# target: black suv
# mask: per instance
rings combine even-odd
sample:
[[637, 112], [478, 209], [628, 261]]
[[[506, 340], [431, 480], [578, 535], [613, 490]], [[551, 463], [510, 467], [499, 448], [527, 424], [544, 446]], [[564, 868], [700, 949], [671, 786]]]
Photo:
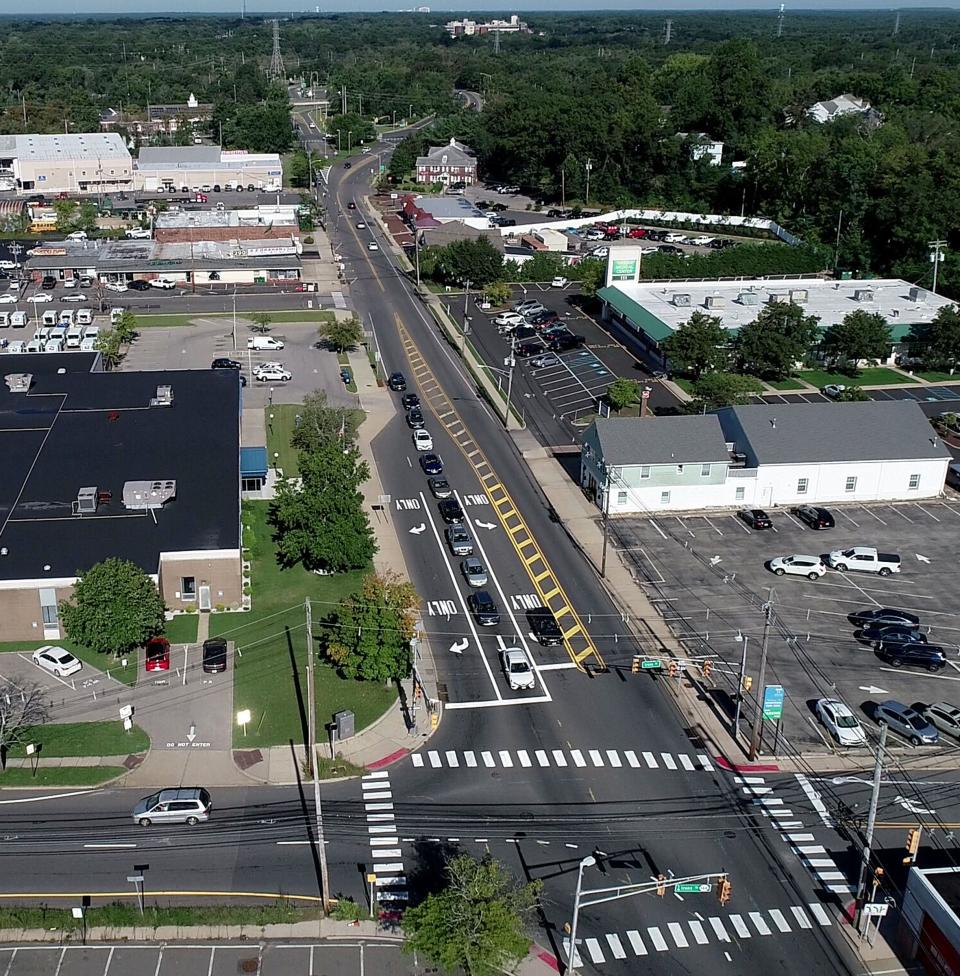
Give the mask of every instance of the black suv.
[[406, 381], [404, 375], [400, 372], [393, 372], [388, 379], [388, 385], [389, 389], [395, 392], [406, 392]]
[[438, 505], [439, 512], [444, 521], [449, 524], [458, 524], [464, 522], [464, 513], [458, 501], [450, 496], [441, 500]]
[[224, 638], [209, 638], [203, 643], [202, 652], [202, 671], [209, 673], [216, 673], [226, 671], [227, 665], [227, 643]]
[[927, 644], [915, 643], [895, 644], [879, 647], [875, 652], [878, 657], [895, 667], [907, 666], [921, 668], [934, 673], [943, 670], [947, 664], [944, 652], [941, 647]]
[[560, 352], [581, 347], [585, 342], [585, 337], [581, 335], [577, 335], [569, 333], [560, 333], [554, 335], [549, 341], [548, 348], [555, 352]]
[[563, 633], [552, 612], [547, 607], [540, 607], [528, 611], [527, 618], [533, 634], [539, 643], [546, 646], [561, 644], [563, 640]]
[[405, 410], [410, 410], [420, 407], [420, 400], [418, 395], [413, 393], [405, 393], [401, 399], [401, 404]]
[[834, 518], [830, 512], [824, 508], [813, 506], [802, 506], [796, 510], [795, 516], [811, 528], [816, 530], [835, 527], [835, 522]]
[[494, 601], [488, 591], [480, 590], [469, 595], [467, 599], [468, 605], [478, 624], [482, 626], [498, 626], [500, 621], [500, 614]]
[[41, 284], [41, 288], [45, 290], [51, 290], [57, 286], [57, 279], [48, 275], [43, 277]]
[[211, 364], [211, 369], [225, 369], [238, 370], [242, 369], [242, 364], [238, 361], [225, 357], [218, 357], [213, 360]]
[[407, 425], [412, 429], [419, 429], [425, 427], [425, 421], [422, 413], [420, 409], [417, 407], [409, 410], [406, 416]]

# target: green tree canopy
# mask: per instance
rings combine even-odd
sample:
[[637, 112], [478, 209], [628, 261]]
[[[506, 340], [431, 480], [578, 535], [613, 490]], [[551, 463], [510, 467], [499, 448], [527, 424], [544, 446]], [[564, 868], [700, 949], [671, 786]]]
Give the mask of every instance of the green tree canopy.
[[519, 886], [499, 862], [489, 858], [479, 861], [468, 855], [461, 855], [451, 860], [446, 867], [447, 885], [440, 893], [430, 895], [420, 904], [406, 910], [402, 921], [405, 952], [418, 952], [445, 971], [451, 973], [461, 970], [468, 976], [498, 976], [512, 972], [517, 963], [526, 956], [530, 943], [524, 928], [536, 909], [541, 881]]
[[805, 315], [801, 306], [792, 302], [774, 302], [763, 308], [754, 321], [743, 326], [736, 337], [735, 356], [742, 372], [768, 379], [782, 379], [787, 376], [797, 363], [805, 358], [819, 336], [817, 316]]
[[674, 368], [690, 374], [695, 380], [708, 371], [722, 370], [727, 366], [729, 359], [730, 338], [719, 317], [695, 311], [687, 321], [663, 341], [662, 348]]
[[66, 633], [70, 640], [101, 653], [127, 654], [154, 636], [163, 632], [165, 607], [156, 586], [147, 574], [132, 562], [116, 558], [109, 558], [79, 574], [71, 600], [60, 603], [60, 616]]
[[[478, 238], [474, 240], [462, 240], [437, 248], [429, 248], [427, 252], [435, 252], [432, 276], [444, 283], [454, 285], [462, 285], [469, 281], [473, 289], [480, 289], [492, 282], [502, 279], [504, 275], [504, 262], [501, 254], [490, 241], [484, 238]], [[421, 253], [421, 272], [425, 274], [423, 257]]]
[[611, 408], [615, 410], [620, 411], [636, 402], [640, 394], [640, 387], [637, 381], [621, 377], [615, 380], [606, 391], [605, 396]]
[[889, 354], [892, 343], [892, 338], [887, 321], [882, 315], [861, 310], [856, 310], [847, 314], [842, 321], [831, 326], [826, 331], [823, 342], [825, 351], [838, 362], [845, 363], [852, 376], [856, 374], [858, 362], [862, 360], [881, 360]]
[[363, 329], [359, 319], [355, 315], [348, 319], [341, 319], [334, 317], [332, 321], [326, 322], [319, 327], [318, 332], [331, 348], [338, 352], [342, 352], [354, 348], [360, 344], [363, 338]]
[[763, 392], [763, 384], [754, 377], [722, 372], [712, 372], [704, 375], [693, 384], [692, 393], [694, 398], [687, 406], [688, 412], [697, 413], [718, 409], [727, 406], [743, 404], [749, 402], [751, 395]]
[[955, 368], [960, 360], [960, 311], [956, 305], [941, 307], [931, 321], [914, 324], [911, 329], [911, 342], [925, 359], [927, 365], [942, 369]]
[[341, 444], [352, 445], [356, 439], [358, 424], [363, 413], [349, 408], [329, 405], [326, 391], [319, 389], [305, 395], [299, 417], [291, 437], [291, 446], [302, 452], [313, 452], [328, 444]]

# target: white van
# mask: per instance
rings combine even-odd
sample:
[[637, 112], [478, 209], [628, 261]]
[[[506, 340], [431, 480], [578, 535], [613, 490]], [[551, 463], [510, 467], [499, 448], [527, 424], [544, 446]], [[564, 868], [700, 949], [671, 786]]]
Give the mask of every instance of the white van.
[[74, 310], [71, 309], [67, 310], [60, 310], [58, 318], [58, 325], [69, 326], [73, 324], [75, 316]]
[[68, 328], [66, 325], [61, 324], [51, 330], [48, 336], [48, 340], [55, 340], [65, 344]]
[[66, 333], [65, 340], [65, 345], [67, 349], [79, 349], [83, 336], [83, 328], [81, 324], [75, 323], [70, 326]]
[[26, 352], [31, 353], [35, 353], [42, 352], [47, 341], [36, 336], [26, 344]]
[[56, 311], [52, 310], [45, 310], [42, 314], [42, 323], [46, 326], [56, 326], [58, 319], [58, 315]]
[[93, 310], [88, 308], [82, 308], [77, 310], [76, 319], [76, 323], [79, 325], [90, 325], [93, 321]]
[[43, 343], [50, 337], [51, 329], [53, 327], [38, 327], [35, 331], [33, 338]]
[[79, 348], [82, 352], [96, 351], [97, 349], [98, 336], [94, 335], [89, 336], [85, 336], [81, 341]]
[[260, 335], [247, 338], [247, 348], [253, 350], [283, 350], [284, 344], [282, 341], [270, 336], [264, 336]]
[[14, 354], [26, 353], [26, 343], [22, 341], [13, 341], [8, 346], [6, 352]]
[[62, 340], [52, 338], [47, 340], [44, 346], [44, 352], [50, 353], [52, 352], [59, 353], [63, 351], [63, 344]]
[[118, 323], [124, 313], [125, 309], [116, 307], [111, 309], [110, 314], [110, 322], [112, 326]]
[[10, 323], [10, 312], [0, 312], [0, 328], [4, 328], [9, 327]]
[[26, 327], [27, 321], [27, 316], [26, 312], [20, 311], [11, 312], [10, 321], [12, 328], [22, 328]]

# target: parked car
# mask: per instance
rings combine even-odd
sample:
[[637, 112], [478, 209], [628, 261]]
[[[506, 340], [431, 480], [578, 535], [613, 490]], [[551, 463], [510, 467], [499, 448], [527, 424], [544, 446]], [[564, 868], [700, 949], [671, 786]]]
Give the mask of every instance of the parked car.
[[50, 293], [39, 292], [25, 299], [28, 303], [41, 304], [49, 303], [53, 301], [53, 297]]
[[712, 243], [714, 239], [708, 236], [703, 235], [701, 236], [695, 237], [689, 240], [688, 244], [699, 246], [708, 246]]
[[211, 369], [221, 369], [236, 370], [238, 371], [242, 369], [242, 365], [239, 361], [224, 357], [216, 357], [211, 364]]
[[527, 358], [536, 355], [544, 350], [544, 344], [538, 341], [527, 341], [518, 343], [514, 346], [514, 355], [523, 358]]
[[103, 283], [103, 287], [108, 290], [118, 293], [123, 293], [127, 291], [128, 287], [127, 283], [122, 281], [108, 281]]
[[858, 636], [860, 640], [880, 646], [892, 646], [898, 644], [928, 644], [928, 637], [916, 628], [885, 624], [871, 624], [861, 630]]
[[529, 325], [525, 325], [519, 327], [513, 331], [513, 335], [512, 337], [514, 342], [519, 342], [535, 338], [538, 334], [538, 330]]
[[528, 309], [532, 309], [537, 306], [542, 307], [541, 303], [536, 300], [530, 299], [526, 299], [515, 303], [512, 307], [512, 311], [523, 315]]
[[560, 288], [565, 288], [569, 283], [569, 279], [563, 276], [555, 276], [551, 282], [551, 287]]
[[818, 700], [815, 707], [818, 718], [839, 745], [849, 747], [865, 745], [867, 740], [865, 731], [859, 721], [846, 704], [837, 699], [822, 698]]
[[144, 827], [154, 824], [185, 824], [193, 826], [208, 819], [212, 805], [210, 795], [206, 789], [198, 787], [164, 789], [140, 800], [133, 809], [133, 818], [135, 822]]
[[150, 287], [165, 290], [171, 290], [176, 288], [178, 284], [176, 280], [160, 277], [161, 278], [150, 279], [148, 283]]
[[88, 301], [86, 294], [82, 293], [72, 293], [67, 295], [61, 296], [60, 301], [63, 303], [80, 303]]
[[58, 677], [66, 677], [82, 670], [82, 662], [69, 652], [60, 646], [46, 645], [35, 650], [32, 654], [32, 660], [35, 665]]
[[421, 467], [425, 474], [430, 475], [440, 475], [443, 471], [443, 463], [439, 455], [429, 452], [420, 455], [419, 462]]
[[852, 624], [859, 626], [868, 626], [872, 624], [886, 624], [914, 628], [918, 628], [920, 624], [920, 617], [910, 612], [894, 608], [871, 608], [851, 613], [848, 618]]
[[468, 606], [476, 621], [481, 626], [498, 626], [500, 622], [500, 614], [495, 602], [489, 592], [484, 589], [468, 595], [467, 602]]
[[170, 667], [170, 660], [171, 656], [169, 640], [160, 634], [149, 639], [144, 647], [144, 664], [146, 672], [163, 671], [168, 671]]
[[527, 619], [534, 637], [541, 644], [545, 646], [557, 645], [563, 642], [563, 633], [551, 610], [545, 607], [539, 607], [527, 611]]
[[877, 705], [874, 712], [874, 717], [878, 725], [886, 725], [896, 732], [904, 736], [915, 746], [923, 744], [935, 744], [939, 738], [938, 729], [914, 709], [896, 700], [887, 700]]
[[548, 347], [555, 352], [561, 352], [580, 347], [586, 342], [585, 337], [581, 335], [576, 335], [568, 332], [553, 335], [548, 342]]
[[631, 228], [626, 235], [630, 239], [640, 239], [648, 236], [648, 232], [643, 228]]
[[421, 428], [413, 432], [413, 446], [419, 451], [433, 451], [433, 439], [428, 432]]
[[473, 554], [474, 550], [473, 541], [471, 536], [463, 524], [455, 524], [448, 527], [445, 531], [445, 535], [448, 546], [453, 554], [459, 556], [468, 556]]
[[150, 290], [151, 285], [149, 281], [141, 280], [133, 280], [128, 283], [128, 289], [143, 292]]
[[822, 387], [821, 393], [833, 399], [837, 399], [846, 390], [846, 386], [842, 384], [828, 384]]
[[525, 320], [522, 314], [516, 311], [505, 311], [494, 317], [494, 323], [498, 326], [511, 326], [515, 327], [523, 324]]
[[[435, 498], [440, 499], [448, 498], [452, 496], [452, 489], [447, 479], [440, 477], [430, 477], [428, 480], [428, 487]], [[428, 457], [434, 457], [439, 463], [439, 458], [435, 455], [426, 455], [421, 457], [421, 462]]]
[[500, 653], [501, 665], [506, 679], [511, 690], [531, 689], [535, 687], [535, 675], [525, 651], [519, 647], [503, 648]]
[[408, 411], [406, 415], [406, 422], [411, 429], [419, 429], [425, 427], [425, 420], [419, 407], [415, 407]]
[[41, 289], [46, 290], [51, 290], [55, 289], [58, 282], [56, 278], [50, 275], [44, 275], [41, 280]]
[[404, 375], [400, 372], [393, 372], [388, 379], [388, 385], [389, 389], [395, 392], [406, 392], [406, 381]]
[[960, 737], [960, 708], [945, 702], [941, 701], [922, 706], [919, 710], [921, 715], [929, 722], [937, 728], [940, 733], [945, 733], [956, 739]]
[[340, 378], [346, 387], [353, 383], [353, 375], [351, 369], [348, 367], [342, 367], [339, 371]]
[[283, 350], [284, 344], [282, 341], [270, 336], [257, 335], [247, 338], [247, 348], [253, 350]]
[[202, 670], [207, 673], [217, 673], [226, 671], [227, 665], [227, 641], [221, 637], [215, 637], [205, 640], [202, 646]]
[[659, 253], [677, 256], [682, 256], [685, 252], [680, 248], [671, 244], [660, 244], [657, 249]]
[[765, 511], [756, 509], [743, 509], [738, 512], [738, 517], [748, 525], [757, 530], [772, 529], [772, 521]]
[[486, 585], [488, 581], [488, 574], [482, 562], [477, 557], [469, 557], [461, 561], [460, 568], [465, 580], [470, 587], [481, 587]]
[[829, 553], [826, 561], [829, 566], [842, 572], [850, 570], [854, 571], [873, 572], [885, 577], [900, 572], [901, 560], [899, 555], [890, 553], [883, 553], [872, 547], [853, 547], [843, 550], [834, 550]]
[[292, 376], [291, 372], [280, 366], [272, 365], [265, 368], [254, 371], [254, 378], [259, 382], [286, 382], [291, 380]]
[[559, 363], [559, 359], [554, 353], [550, 352], [542, 356], [537, 357], [531, 360], [531, 366], [536, 369], [546, 368], [557, 365]]
[[811, 528], [817, 530], [835, 527], [835, 520], [831, 513], [825, 508], [814, 506], [801, 506], [795, 510], [796, 517]]
[[674, 232], [668, 232], [663, 239], [667, 244], [678, 244], [685, 243], [688, 241], [685, 234]]
[[819, 556], [809, 555], [790, 555], [771, 559], [768, 564], [768, 568], [778, 576], [789, 575], [798, 575], [805, 576], [811, 580], [816, 580], [826, 574], [826, 567]]
[[418, 395], [413, 393], [405, 393], [401, 399], [401, 405], [406, 410], [411, 410], [415, 408], [420, 408], [420, 400]]
[[439, 500], [438, 509], [439, 513], [444, 522], [451, 524], [457, 524], [464, 522], [464, 514], [462, 508], [457, 500], [451, 497]]
[[920, 668], [936, 674], [947, 666], [944, 650], [938, 646], [920, 643], [880, 645], [874, 653], [882, 660], [897, 668], [904, 666]]

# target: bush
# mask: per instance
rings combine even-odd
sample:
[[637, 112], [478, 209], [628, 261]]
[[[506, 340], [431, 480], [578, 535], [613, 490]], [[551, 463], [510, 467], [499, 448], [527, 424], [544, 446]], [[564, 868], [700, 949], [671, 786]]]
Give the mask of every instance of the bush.
[[303, 238], [303, 243], [311, 245], [315, 243], [315, 239], [311, 236], [307, 236]]

